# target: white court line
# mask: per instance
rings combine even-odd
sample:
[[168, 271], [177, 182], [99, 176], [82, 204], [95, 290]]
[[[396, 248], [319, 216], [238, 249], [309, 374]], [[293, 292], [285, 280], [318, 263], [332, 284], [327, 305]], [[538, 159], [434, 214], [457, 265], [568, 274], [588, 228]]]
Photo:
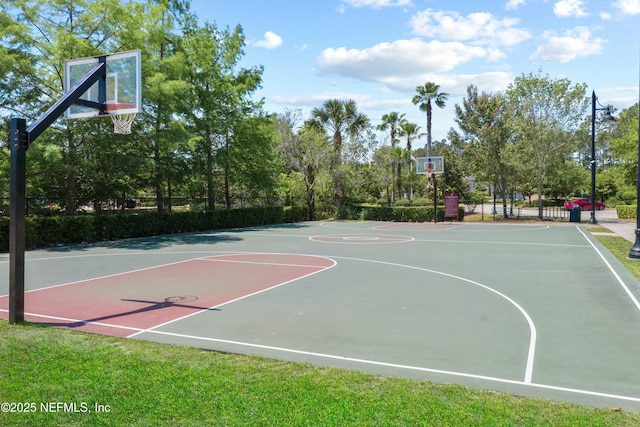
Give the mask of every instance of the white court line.
[[[188, 262], [200, 260], [203, 258], [201, 257], [186, 260], [162, 264], [154, 266], [131, 270], [123, 272], [91, 278], [55, 285], [30, 290], [26, 290], [25, 293], [29, 293], [61, 287], [87, 282], [100, 280], [108, 278], [116, 277], [154, 269], [159, 268], [165, 267]], [[7, 295], [0, 295], [0, 297], [9, 296]]]
[[612, 266], [607, 260], [601, 252], [587, 236], [578, 225], [576, 228], [584, 237], [588, 241], [591, 246], [596, 252], [605, 264], [629, 297], [637, 309], [640, 311], [640, 304], [636, 298], [625, 283]]
[[[276, 266], [293, 267], [316, 268], [320, 268], [324, 269], [330, 266], [327, 266], [298, 264], [279, 263], [263, 262], [247, 261], [233, 260], [215, 259], [215, 257], [208, 257], [206, 258], [200, 258], [200, 260], [208, 262], [234, 263], [244, 264], [263, 265]], [[309, 255], [303, 255], [306, 256], [311, 256]]]
[[[398, 235], [377, 235], [355, 234], [330, 234], [328, 235], [313, 235], [308, 237], [308, 240], [318, 243], [339, 244], [349, 244], [354, 245], [375, 243], [376, 244], [389, 244], [406, 243], [415, 240], [414, 237]], [[376, 236], [377, 240], [371, 239]]]
[[150, 333], [169, 336], [235, 345], [309, 356], [345, 361], [363, 364], [410, 370], [431, 373], [489, 381], [493, 382], [517, 385], [592, 396], [598, 397], [640, 402], [640, 398], [635, 397], [570, 388], [536, 383], [529, 381], [520, 381], [488, 376], [479, 375], [453, 371], [442, 370], [409, 365], [400, 364], [357, 358], [293, 349], [220, 339], [152, 330], [148, 330]]
[[[127, 338], [132, 338], [144, 332], [154, 332], [155, 329], [196, 315], [208, 311], [254, 296], [274, 289], [304, 278], [305, 278], [334, 267], [337, 263], [333, 259], [326, 257], [314, 255], [304, 255], [307, 256], [312, 256], [329, 260], [333, 263], [331, 266], [315, 267], [320, 269], [310, 273], [272, 286], [237, 298], [226, 302], [209, 307], [205, 309], [196, 311], [187, 315], [156, 325], [150, 328], [139, 331], [131, 335], [127, 336]], [[288, 254], [292, 256], [297, 254]]]
[[[411, 230], [409, 231], [428, 232], [440, 231], [463, 232], [473, 232], [492, 233], [498, 231], [538, 231], [550, 229], [549, 225], [544, 226], [540, 225], [514, 224], [482, 224], [466, 223], [460, 224], [438, 223], [427, 223], [425, 224], [440, 225], [455, 225], [455, 228], [440, 230]], [[355, 227], [351, 227], [349, 222], [334, 222], [322, 222], [317, 225], [324, 228], [346, 229], [362, 230], [368, 228]], [[382, 225], [371, 226], [371, 229], [376, 229], [376, 227], [401, 224], [397, 222], [384, 222], [383, 220]], [[504, 230], [501, 228], [512, 228], [512, 230]], [[486, 229], [477, 229], [473, 230], [473, 228], [480, 228], [483, 227]], [[391, 230], [379, 230], [382, 231], [393, 231]], [[346, 226], [340, 226], [340, 224], [344, 224]], [[467, 229], [471, 227], [471, 231]], [[514, 229], [519, 227], [519, 230]], [[395, 230], [396, 232], [402, 230]]]
[[589, 245], [571, 244], [549, 243], [541, 243], [519, 242], [484, 241], [455, 240], [436, 239], [416, 239], [413, 241], [420, 242], [450, 243], [480, 244], [509, 245], [532, 246], [540, 246], [563, 247], [574, 247], [589, 248]]
[[359, 261], [394, 266], [428, 272], [463, 281], [487, 290], [499, 296], [507, 301], [519, 311], [527, 321], [530, 331], [530, 336], [528, 353], [523, 383], [527, 384], [531, 383], [532, 379], [535, 354], [537, 337], [537, 333], [535, 325], [532, 319], [523, 307], [506, 295], [490, 287], [469, 279], [451, 274], [425, 268], [389, 262], [345, 257], [331, 257], [333, 258]]
[[[47, 319], [63, 321], [73, 323], [81, 323], [85, 325], [95, 325], [113, 328], [118, 329], [122, 329], [134, 331], [142, 331], [145, 329], [139, 328], [126, 326], [92, 321], [77, 319], [46, 315], [27, 312], [24, 315]], [[8, 312], [8, 310], [0, 309], [1, 312]], [[35, 321], [36, 324], [40, 322]]]
[[[526, 311], [517, 303], [512, 299], [504, 294], [494, 289], [475, 281], [451, 274], [429, 269], [389, 262], [345, 257], [330, 256], [326, 259], [341, 259], [387, 265], [403, 268], [407, 268], [437, 274], [466, 282], [490, 291], [504, 299], [516, 308], [523, 316], [527, 321], [530, 331], [530, 336], [528, 352], [524, 376], [523, 384], [530, 384], [532, 380], [537, 334], [534, 322]], [[166, 325], [200, 313], [200, 310], [188, 315], [153, 327], [147, 330], [141, 331], [127, 337], [130, 338], [134, 337], [144, 332], [164, 333], [155, 330], [158, 328]], [[245, 296], [206, 309], [211, 310], [216, 308], [266, 291], [303, 278], [301, 277]], [[326, 268], [310, 274], [302, 277], [307, 277], [311, 275], [325, 270]]]

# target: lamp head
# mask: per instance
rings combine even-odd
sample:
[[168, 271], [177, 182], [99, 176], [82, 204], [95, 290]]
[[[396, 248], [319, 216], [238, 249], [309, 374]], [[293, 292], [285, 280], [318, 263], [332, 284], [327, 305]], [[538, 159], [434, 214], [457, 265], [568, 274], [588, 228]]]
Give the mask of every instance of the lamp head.
[[616, 120], [616, 118], [612, 115], [611, 114], [609, 108], [604, 109], [604, 113], [602, 119], [603, 122], [615, 122]]

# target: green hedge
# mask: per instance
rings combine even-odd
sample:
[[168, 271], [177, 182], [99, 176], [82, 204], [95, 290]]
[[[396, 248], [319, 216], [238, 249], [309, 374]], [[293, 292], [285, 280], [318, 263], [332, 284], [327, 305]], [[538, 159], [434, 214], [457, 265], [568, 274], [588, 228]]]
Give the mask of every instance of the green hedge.
[[[304, 221], [307, 217], [307, 210], [303, 207], [257, 207], [231, 210], [218, 210], [211, 212], [184, 212], [160, 213], [153, 211], [123, 212], [104, 212], [100, 215], [91, 215], [36, 217], [26, 218], [26, 247], [30, 249], [60, 245], [65, 245], [141, 237], [222, 229], [237, 228]], [[363, 206], [352, 209], [351, 214], [358, 215], [359, 219], [366, 220], [406, 222], [433, 222], [433, 206], [396, 207]], [[9, 219], [0, 217], [0, 251], [9, 251]], [[444, 207], [438, 206], [438, 221], [444, 221]], [[464, 207], [458, 207], [458, 220], [464, 220]]]
[[616, 205], [616, 209], [618, 218], [623, 219], [635, 219], [636, 217], [636, 209], [637, 209], [636, 205]]
[[[433, 206], [422, 206], [412, 207], [402, 206], [388, 207], [364, 206], [359, 217], [364, 220], [384, 221], [407, 222], [432, 222], [434, 219], [434, 210]], [[437, 213], [438, 221], [443, 222], [444, 218], [445, 210], [443, 206], [438, 206]], [[464, 207], [459, 207], [457, 220], [461, 222], [464, 218]]]
[[[306, 207], [256, 207], [230, 210], [218, 210], [211, 212], [189, 212], [159, 213], [154, 211], [130, 212], [104, 212], [100, 215], [56, 216], [48, 217], [28, 217], [25, 222], [26, 246], [29, 249], [59, 245], [65, 245], [169, 234], [203, 231], [218, 229], [238, 228], [273, 224], [298, 222], [307, 219]], [[0, 251], [9, 251], [9, 218], [0, 218]]]

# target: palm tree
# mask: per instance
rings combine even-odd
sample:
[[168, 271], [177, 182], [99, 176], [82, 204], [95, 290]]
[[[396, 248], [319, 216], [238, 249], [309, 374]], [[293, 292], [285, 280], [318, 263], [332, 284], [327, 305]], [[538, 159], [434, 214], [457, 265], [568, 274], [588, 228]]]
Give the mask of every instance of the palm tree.
[[[406, 121], [404, 118], [405, 114], [399, 114], [397, 111], [382, 115], [382, 123], [377, 126], [377, 130], [385, 131], [389, 128], [392, 152], [398, 142], [397, 136], [401, 127]], [[392, 165], [392, 169], [397, 169], [396, 183], [398, 190], [398, 199], [402, 198], [401, 183], [401, 163], [399, 160], [396, 165]]]
[[406, 157], [409, 168], [409, 185], [410, 187], [408, 192], [410, 200], [412, 197], [412, 171], [413, 173], [412, 166], [413, 162], [412, 155], [412, 140], [419, 138], [425, 134], [420, 132], [420, 127], [416, 124], [405, 121], [401, 125], [399, 135], [406, 137]]
[[382, 123], [377, 126], [377, 130], [386, 131], [388, 128], [390, 132], [391, 144], [391, 148], [396, 147], [395, 146], [398, 141], [396, 137], [398, 133], [399, 129], [406, 121], [404, 118], [406, 114], [400, 114], [397, 112], [391, 112], [382, 116]]
[[342, 163], [342, 146], [344, 135], [354, 138], [369, 126], [369, 118], [364, 114], [358, 112], [356, 102], [352, 99], [347, 100], [331, 99], [324, 102], [322, 107], [314, 108], [311, 112], [311, 125], [315, 124], [319, 128], [324, 129], [329, 135], [333, 142], [333, 154], [332, 163], [334, 187], [334, 204], [337, 209], [341, 207], [343, 195], [342, 190], [342, 176], [340, 167]]
[[422, 86], [415, 87], [418, 94], [413, 97], [412, 103], [419, 106], [420, 111], [426, 112], [427, 120], [427, 157], [431, 157], [431, 148], [432, 138], [431, 134], [432, 112], [432, 105], [431, 101], [433, 100], [436, 106], [443, 109], [449, 94], [445, 92], [439, 92], [440, 86], [432, 82], [427, 82]]

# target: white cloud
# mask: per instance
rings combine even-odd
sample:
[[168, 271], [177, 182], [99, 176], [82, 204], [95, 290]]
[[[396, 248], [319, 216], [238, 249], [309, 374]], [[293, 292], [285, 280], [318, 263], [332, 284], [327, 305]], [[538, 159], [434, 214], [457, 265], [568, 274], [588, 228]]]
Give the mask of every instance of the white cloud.
[[640, 0], [618, 0], [612, 4], [624, 13], [624, 14], [629, 15], [633, 15], [640, 14]]
[[472, 13], [466, 16], [462, 16], [456, 11], [435, 11], [428, 9], [414, 15], [410, 21], [414, 34], [427, 37], [449, 40], [464, 41], [473, 41], [479, 44], [500, 45], [505, 45], [509, 46], [517, 44], [531, 37], [530, 33], [526, 30], [518, 28], [519, 20], [514, 18], [497, 19], [491, 13], [485, 12]]
[[505, 6], [506, 9], [509, 10], [516, 9], [521, 5], [523, 5], [527, 2], [524, 0], [508, 0]]
[[590, 31], [587, 27], [577, 27], [573, 30], [566, 31], [563, 35], [559, 36], [552, 32], [545, 32], [543, 36], [547, 41], [545, 45], [539, 46], [536, 52], [529, 59], [534, 62], [547, 61], [557, 61], [561, 63], [566, 63], [580, 57], [584, 57], [601, 53], [603, 49], [604, 40], [596, 38], [592, 39]]
[[267, 97], [269, 101], [280, 105], [302, 107], [316, 107], [328, 99], [352, 99], [356, 101], [359, 108], [367, 110], [380, 110], [384, 111], [403, 110], [411, 110], [416, 108], [410, 101], [415, 92], [416, 87], [422, 85], [427, 81], [437, 81], [443, 91], [447, 92], [452, 98], [466, 96], [467, 87], [472, 84], [487, 92], [504, 91], [513, 80], [513, 76], [506, 72], [490, 72], [477, 74], [462, 74], [456, 75], [446, 74], [418, 73], [408, 77], [389, 80], [388, 86], [394, 91], [408, 95], [393, 99], [386, 99], [374, 97], [369, 93], [341, 92], [325, 92], [303, 95], [276, 95]]
[[385, 7], [395, 7], [412, 6], [412, 0], [342, 0], [344, 4], [357, 8], [364, 7], [371, 7], [375, 9], [379, 9]]
[[268, 30], [264, 35], [264, 39], [262, 40], [251, 43], [252, 45], [265, 48], [269, 50], [274, 49], [279, 46], [283, 43], [283, 39], [278, 35]]
[[442, 90], [448, 93], [453, 97], [466, 95], [466, 90], [469, 85], [473, 84], [487, 92], [504, 91], [513, 80], [513, 76], [506, 72], [497, 71], [477, 74], [434, 74], [428, 73], [416, 74], [407, 78], [391, 80], [387, 83], [393, 90], [412, 94], [417, 86], [422, 85], [427, 81], [436, 81]]
[[371, 96], [367, 94], [363, 94], [339, 92], [321, 92], [321, 93], [302, 95], [294, 95], [290, 96], [284, 95], [278, 95], [270, 96], [269, 100], [275, 103], [283, 105], [308, 106], [316, 106], [328, 99], [354, 99], [358, 104], [371, 101]]
[[556, 16], [561, 17], [581, 17], [588, 16], [584, 9], [584, 0], [558, 0], [554, 5], [553, 11]]
[[385, 82], [389, 79], [422, 73], [433, 73], [449, 71], [459, 65], [475, 58], [495, 58], [496, 52], [479, 47], [470, 46], [457, 42], [424, 41], [417, 39], [395, 41], [391, 43], [381, 43], [370, 48], [364, 49], [329, 48], [324, 50], [317, 59], [317, 63], [320, 70], [328, 74], [334, 74], [366, 81]]

